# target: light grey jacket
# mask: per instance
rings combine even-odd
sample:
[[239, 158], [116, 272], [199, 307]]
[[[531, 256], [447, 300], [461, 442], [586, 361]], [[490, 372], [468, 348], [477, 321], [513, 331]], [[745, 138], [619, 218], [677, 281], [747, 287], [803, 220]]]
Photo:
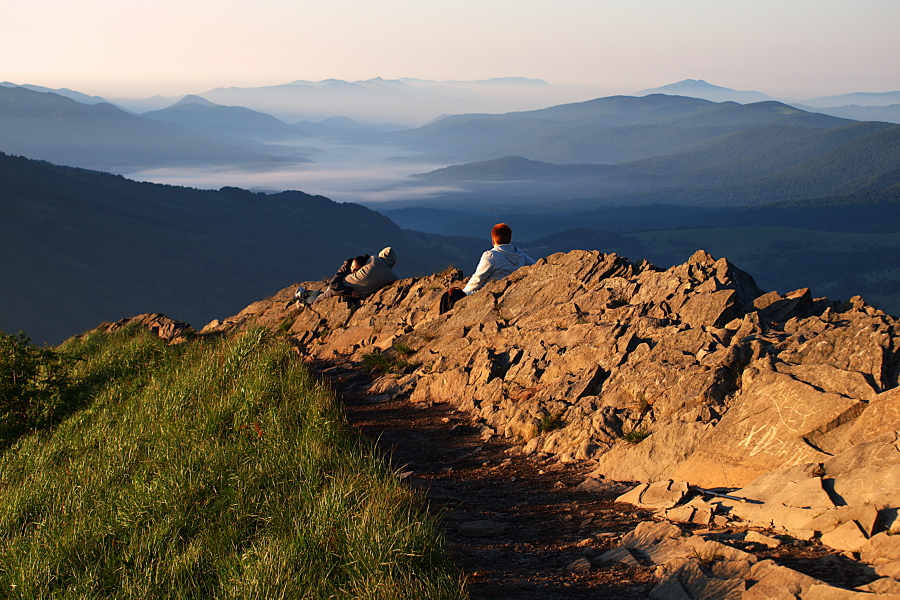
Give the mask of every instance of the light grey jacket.
[[399, 278], [392, 268], [396, 263], [396, 258], [392, 247], [386, 247], [377, 256], [370, 258], [366, 264], [354, 273], [346, 276], [343, 283], [345, 287], [357, 292], [363, 297], [371, 294]]
[[474, 274], [470, 278], [462, 291], [468, 295], [480, 289], [489, 282], [504, 278], [522, 266], [533, 265], [535, 261], [512, 244], [494, 245], [491, 250], [484, 252]]

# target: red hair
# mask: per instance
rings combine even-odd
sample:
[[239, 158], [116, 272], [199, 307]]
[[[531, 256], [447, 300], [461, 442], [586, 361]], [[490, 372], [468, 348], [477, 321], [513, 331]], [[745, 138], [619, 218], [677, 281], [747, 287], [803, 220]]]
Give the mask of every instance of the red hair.
[[492, 228], [491, 235], [494, 245], [507, 244], [511, 242], [512, 232], [511, 228], [505, 223], [498, 223]]

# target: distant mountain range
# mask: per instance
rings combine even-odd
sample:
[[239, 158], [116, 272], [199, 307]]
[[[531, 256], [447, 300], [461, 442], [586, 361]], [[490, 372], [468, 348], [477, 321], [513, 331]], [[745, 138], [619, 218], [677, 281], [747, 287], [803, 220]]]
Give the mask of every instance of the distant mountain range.
[[733, 102], [719, 103], [686, 97], [658, 95], [641, 97], [616, 96], [536, 110], [495, 115], [475, 114], [451, 116], [420, 128], [393, 134], [394, 141], [419, 150], [430, 159], [438, 161], [483, 160], [504, 156], [516, 155], [535, 160], [560, 164], [583, 163], [618, 163], [672, 153], [699, 142], [754, 127], [769, 126], [826, 128], [847, 125], [853, 121], [803, 111], [775, 102], [741, 105]]
[[715, 102], [737, 102], [743, 104], [765, 101], [775, 100], [777, 99], [762, 93], [753, 91], [739, 91], [710, 84], [703, 80], [687, 79], [682, 81], [660, 87], [639, 91], [633, 95], [638, 97], [656, 94], [677, 95], [703, 99]]
[[309, 162], [304, 149], [271, 143], [314, 137], [350, 138], [356, 141], [370, 135], [399, 129], [358, 123], [344, 117], [333, 117], [320, 123], [306, 122], [287, 124], [270, 115], [238, 106], [220, 106], [198, 96], [187, 96], [167, 108], [136, 115], [104, 102], [86, 104], [56, 93], [20, 87], [0, 86], [0, 151], [45, 160], [58, 164], [121, 173], [142, 169], [207, 167], [275, 170]]
[[799, 108], [811, 110], [838, 117], [857, 120], [876, 121], [895, 123], [900, 123], [900, 103], [886, 106], [868, 106], [850, 105], [834, 107], [811, 108], [801, 104], [794, 104]]
[[300, 133], [296, 128], [281, 121], [270, 115], [239, 106], [220, 106], [199, 96], [186, 96], [176, 103], [164, 109], [142, 113], [143, 118], [169, 124], [215, 136], [225, 135], [245, 139], [264, 141], [275, 141], [300, 137]]
[[[540, 107], [590, 98], [597, 94], [587, 89], [551, 85], [542, 80], [517, 77], [505, 77], [475, 81], [438, 81], [410, 78], [386, 80], [379, 77], [365, 81], [345, 81], [338, 79], [315, 81], [299, 80], [283, 84], [252, 88], [219, 88], [194, 94], [224, 105], [240, 105], [273, 115], [288, 123], [302, 121], [320, 122], [335, 116], [381, 125], [390, 124], [393, 119], [403, 127], [417, 126], [446, 114], [465, 112], [499, 112]], [[109, 98], [110, 102], [139, 114], [170, 107], [182, 97], [154, 96], [150, 98]], [[60, 95], [66, 95], [65, 90], [59, 90]]]
[[[437, 81], [408, 78], [385, 80], [380, 78], [353, 82], [331, 79], [316, 82], [300, 80], [284, 84], [252, 88], [220, 88], [194, 94], [221, 106], [240, 106], [271, 115], [286, 123], [310, 122], [318, 123], [335, 116], [345, 117], [360, 123], [386, 125], [390, 128], [417, 127], [446, 115], [465, 113], [504, 113], [512, 111], [531, 110], [596, 98], [599, 94], [589, 88], [558, 86], [536, 79], [508, 77], [477, 81]], [[779, 98], [757, 91], [740, 91], [711, 84], [701, 79], [687, 79], [682, 81], [636, 92], [635, 96], [661, 94], [685, 96], [719, 102], [731, 101], [745, 104], [776, 99], [802, 109], [858, 120], [878, 120], [900, 123], [900, 92], [871, 93], [861, 92], [802, 100]], [[34, 91], [51, 92], [88, 104], [109, 102], [137, 115], [168, 108], [185, 97], [115, 98], [106, 99], [66, 89], [53, 89], [32, 85], [21, 86]], [[2, 82], [0, 86], [15, 87], [14, 83]]]
[[[333, 79], [315, 82], [301, 80], [279, 85], [248, 88], [220, 88], [196, 94], [214, 103], [227, 106], [241, 106], [272, 115], [285, 122], [292, 123], [303, 121], [320, 122], [331, 117], [340, 116], [364, 123], [410, 127], [419, 126], [443, 115], [471, 112], [499, 112], [540, 108], [555, 104], [588, 99], [597, 95], [591, 89], [548, 85], [545, 81], [520, 78], [503, 78], [480, 81], [432, 81], [413, 79], [388, 80], [377, 78], [371, 80], [351, 82]], [[116, 103], [139, 112], [152, 103], [117, 99]], [[154, 109], [167, 107], [170, 103], [163, 105], [157, 104]]]
[[[345, 257], [394, 245], [404, 274], [430, 273], [451, 263], [473, 268], [492, 223], [506, 219], [534, 256], [577, 247], [613, 250], [662, 263], [705, 242], [701, 235], [681, 238], [680, 228], [745, 228], [744, 258], [757, 266], [771, 286], [796, 285], [799, 274], [817, 273], [813, 281], [833, 291], [899, 289], [891, 223], [900, 222], [900, 125], [835, 117], [770, 100], [750, 103], [717, 102], [680, 95], [615, 96], [515, 112], [455, 114], [416, 128], [378, 127], [341, 117], [295, 123], [235, 102], [191, 95], [139, 116], [106, 103], [84, 104], [58, 93], [0, 85], [0, 166], [0, 269], [13, 285], [0, 292], [0, 328], [25, 329], [38, 341], [55, 341], [106, 320], [152, 310], [197, 324], [235, 311], [267, 289], [277, 290], [294, 280], [326, 278]], [[355, 144], [377, 147], [383, 162], [364, 165], [371, 170], [425, 162], [445, 167], [411, 179], [395, 192], [406, 200], [377, 205], [406, 230], [371, 210], [298, 192], [264, 195], [227, 187], [217, 192], [150, 184], [70, 167], [116, 172], [137, 168], [293, 169], [304, 161], [304, 140], [319, 137], [351, 150]], [[355, 94], [435, 90], [425, 81], [349, 83]], [[803, 228], [865, 237], [829, 239], [814, 253], [792, 239]], [[483, 82], [484, 88], [543, 89], [541, 81]], [[656, 243], [640, 237], [634, 230], [666, 230]], [[347, 82], [321, 82], [318, 88], [335, 91]], [[46, 314], [59, 314], [62, 301], [67, 315], [46, 323]], [[755, 235], [773, 240], [756, 250]], [[68, 165], [61, 168], [9, 154]], [[792, 228], [773, 238], [771, 227]], [[467, 96], [471, 85], [460, 83], [460, 95]], [[445, 81], [441, 93], [456, 85]]]
[[212, 135], [225, 135], [248, 140], [272, 142], [309, 137], [332, 137], [363, 136], [375, 132], [390, 132], [406, 129], [402, 127], [387, 125], [374, 125], [357, 122], [345, 117], [331, 117], [321, 122], [305, 121], [290, 125], [270, 115], [239, 106], [224, 106], [218, 105], [200, 96], [188, 95], [171, 106], [164, 109], [142, 113], [143, 118], [170, 124]]
[[656, 94], [642, 97], [615, 96], [538, 110], [497, 115], [456, 115], [419, 128], [394, 134], [394, 140], [420, 150], [433, 160], [453, 162], [463, 159], [487, 160], [503, 156], [521, 156], [531, 160], [560, 164], [592, 163], [615, 164], [684, 151], [697, 144], [723, 136], [758, 127], [793, 128], [794, 135], [803, 136], [813, 130], [846, 126], [854, 121], [807, 112], [776, 102], [743, 105], [732, 102], [719, 103], [687, 97]]
[[892, 91], [894, 92], [874, 93], [859, 92], [834, 96], [820, 97], [801, 101], [803, 105], [816, 108], [839, 107], [854, 105], [866, 107], [885, 107], [893, 105], [900, 105], [900, 91]]
[[[744, 104], [661, 94], [607, 97], [535, 110], [493, 114], [479, 113], [448, 116], [418, 128], [397, 130], [361, 124], [345, 118], [288, 124], [271, 115], [240, 106], [223, 106], [199, 96], [188, 96], [166, 108], [137, 116], [107, 104], [86, 105], [50, 92], [0, 86], [0, 151], [72, 166], [123, 173], [142, 169], [208, 167], [263, 171], [285, 170], [307, 161], [307, 139], [330, 136], [349, 148], [355, 144], [378, 146], [407, 160], [448, 166], [408, 182], [413, 186], [430, 179], [455, 188], [448, 196], [427, 202], [481, 205], [486, 194], [502, 204], [512, 202], [522, 208], [552, 199], [556, 210], [571, 210], [572, 206], [639, 204], [747, 204], [863, 192], [893, 185], [897, 179], [897, 125], [855, 121], [807, 111], [774, 100]], [[387, 82], [372, 84], [377, 87], [410, 87], [409, 83]], [[317, 87], [345, 86], [346, 82], [325, 82]], [[512, 83], [542, 87], [540, 81]], [[366, 86], [351, 85], [357, 92]]]
[[126, 169], [163, 167], [215, 166], [248, 167], [262, 163], [297, 161], [299, 157], [274, 156], [261, 145], [219, 134], [205, 134], [134, 115], [106, 103], [86, 104], [49, 92], [42, 93], [19, 87], [0, 87], [0, 151], [49, 161], [53, 163], [116, 172]]
[[92, 96], [76, 91], [64, 88], [60, 89], [52, 89], [40, 86], [26, 84], [21, 86], [10, 82], [0, 82], [0, 87], [13, 88], [20, 87], [32, 91], [44, 93], [51, 92], [57, 95], [63, 96], [84, 104], [89, 104], [110, 103], [105, 99], [98, 96]]
[[[748, 127], [684, 144], [677, 151], [614, 164], [554, 164], [515, 156], [448, 167], [417, 176], [421, 179], [453, 184], [457, 190], [468, 189], [472, 206], [482, 204], [484, 195], [505, 206], [515, 205], [521, 210], [552, 200], [557, 211], [565, 212], [577, 206], [625, 204], [750, 205], [781, 200], [832, 196], [880, 190], [900, 183], [900, 126], [883, 123], [833, 121], [828, 128], [820, 115], [787, 117], [777, 105], [771, 107], [752, 105], [738, 110], [768, 109], [754, 115], [772, 115], [771, 124], [756, 125], [757, 119], [738, 119]], [[462, 206], [467, 200], [457, 191], [447, 197], [447, 205]], [[549, 148], [559, 152], [562, 135], [548, 141]], [[481, 118], [479, 130], [498, 131]], [[641, 134], [662, 133], [673, 139], [670, 131], [641, 130]], [[530, 148], [539, 152], [542, 147], [536, 141]], [[616, 139], [608, 135], [595, 141]], [[607, 152], [616, 147], [608, 143]], [[629, 139], [625, 134], [616, 141]]]
[[[880, 93], [853, 93], [841, 95], [815, 98], [800, 101], [792, 100], [781, 100], [786, 103], [801, 109], [849, 119], [900, 123], [900, 91]], [[654, 94], [678, 95], [720, 102], [732, 101], [744, 104], [777, 99], [767, 95], [753, 91], [739, 91], [710, 84], [703, 80], [688, 79], [675, 83], [638, 92], [634, 96], [644, 96]]]
[[[376, 79], [353, 82], [332, 79], [316, 82], [302, 80], [280, 85], [254, 88], [221, 88], [197, 94], [220, 105], [242, 106], [273, 115], [286, 122], [307, 121], [317, 122], [338, 115], [369, 123], [384, 124], [397, 123], [406, 127], [416, 127], [446, 115], [466, 113], [503, 113], [544, 108], [548, 106], [589, 100], [598, 96], [589, 89], [550, 85], [546, 81], [522, 78], [501, 78], [479, 81], [433, 81], [410, 78], [392, 80]], [[682, 81], [637, 92], [635, 96], [662, 94], [704, 99], [714, 102], [734, 102], [745, 104], [775, 100], [809, 111], [850, 119], [900, 123], [900, 91], [879, 93], [861, 92], [802, 100], [778, 98], [756, 91], [741, 91], [711, 84], [701, 79], [687, 79]], [[156, 97], [144, 100], [114, 100], [117, 104], [139, 113], [166, 107], [179, 99]]]

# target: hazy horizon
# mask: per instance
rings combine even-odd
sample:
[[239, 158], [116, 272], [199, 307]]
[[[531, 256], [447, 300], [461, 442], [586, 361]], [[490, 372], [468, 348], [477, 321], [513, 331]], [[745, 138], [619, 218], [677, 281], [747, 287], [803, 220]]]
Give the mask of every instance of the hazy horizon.
[[2, 11], [5, 22], [13, 24], [0, 40], [0, 77], [15, 83], [69, 89], [106, 98], [136, 98], [198, 94], [222, 87], [257, 87], [303, 81], [417, 78], [438, 81], [470, 81], [512, 76], [544, 80], [554, 85], [589, 88], [598, 96], [633, 93], [687, 79], [703, 79], [720, 86], [798, 100], [856, 92], [897, 91], [895, 26], [900, 20], [900, 4], [892, 0], [861, 0], [850, 6], [837, 0], [786, 3], [769, 0], [743, 4], [693, 0], [678, 3], [656, 0], [622, 3], [564, 0], [554, 3], [467, 0], [418, 4], [395, 0], [374, 4], [351, 0], [314, 4], [264, 0], [249, 7], [244, 2], [200, 0], [187, 4], [161, 0], [150, 12], [140, 6], [93, 0], [75, 2], [48, 1], [6, 4]]

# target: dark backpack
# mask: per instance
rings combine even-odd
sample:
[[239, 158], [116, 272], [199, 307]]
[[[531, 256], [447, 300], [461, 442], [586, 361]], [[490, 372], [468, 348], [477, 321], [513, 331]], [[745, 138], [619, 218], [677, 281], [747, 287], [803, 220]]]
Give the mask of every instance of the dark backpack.
[[452, 309], [457, 301], [467, 296], [460, 288], [454, 287], [444, 292], [441, 296], [439, 307], [439, 314], [443, 314]]

